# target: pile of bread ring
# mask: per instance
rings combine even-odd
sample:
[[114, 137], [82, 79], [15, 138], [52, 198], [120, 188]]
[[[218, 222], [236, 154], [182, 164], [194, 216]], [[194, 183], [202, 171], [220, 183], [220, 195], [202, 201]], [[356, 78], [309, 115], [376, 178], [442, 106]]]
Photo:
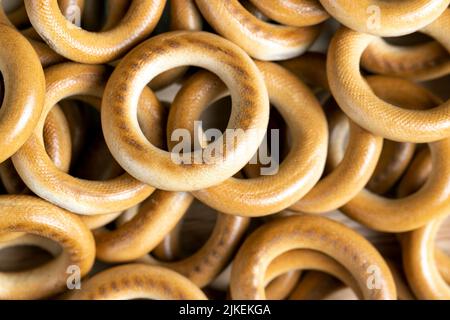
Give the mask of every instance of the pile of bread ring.
[[[450, 299], [450, 197], [450, 15], [449, 0], [408, 0], [402, 1], [356, 0], [0, 0], [0, 299], [292, 299]], [[268, 152], [277, 169], [268, 175], [261, 172], [268, 166], [257, 156], [273, 132], [277, 132]], [[180, 131], [195, 138], [181, 152], [176, 148]], [[199, 121], [220, 133], [209, 138]]]

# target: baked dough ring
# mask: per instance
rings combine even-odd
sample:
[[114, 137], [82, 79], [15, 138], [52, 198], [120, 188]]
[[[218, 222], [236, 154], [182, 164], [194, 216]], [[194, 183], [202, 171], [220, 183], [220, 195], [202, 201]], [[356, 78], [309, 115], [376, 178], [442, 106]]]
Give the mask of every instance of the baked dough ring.
[[[108, 147], [119, 164], [135, 178], [159, 189], [174, 191], [192, 191], [216, 185], [238, 172], [252, 157], [263, 139], [269, 116], [269, 101], [263, 79], [253, 61], [236, 45], [218, 36], [204, 32], [193, 32], [179, 31], [165, 33], [148, 40], [131, 51], [119, 64], [108, 81], [102, 103], [102, 127]], [[221, 153], [214, 156], [212, 160], [205, 163], [202, 150], [185, 153], [179, 162], [178, 155], [157, 148], [146, 139], [137, 125], [136, 114], [138, 97], [142, 90], [157, 74], [181, 65], [193, 65], [212, 70], [226, 83], [231, 92], [233, 107], [228, 128], [233, 129], [233, 134], [226, 133], [205, 150], [208, 155], [217, 146], [223, 146]], [[199, 163], [195, 163], [195, 159], [203, 159]], [[188, 164], [181, 160], [188, 158]]]
[[80, 269], [80, 276], [84, 276], [91, 268], [94, 262], [95, 254], [95, 244], [92, 234], [79, 217], [38, 198], [30, 196], [9, 196], [0, 196], [0, 232], [24, 232], [34, 234], [48, 238], [60, 244], [64, 251], [57, 257], [48, 263], [30, 270], [11, 272], [0, 272], [0, 298], [5, 299], [35, 299], [48, 297], [65, 290], [67, 277], [66, 268], [74, 264]]

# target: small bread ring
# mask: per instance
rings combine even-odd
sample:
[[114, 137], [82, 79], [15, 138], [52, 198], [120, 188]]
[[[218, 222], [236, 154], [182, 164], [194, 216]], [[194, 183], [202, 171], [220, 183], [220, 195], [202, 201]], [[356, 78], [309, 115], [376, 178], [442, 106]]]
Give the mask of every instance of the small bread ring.
[[[416, 193], [400, 199], [391, 199], [377, 195], [365, 189], [340, 209], [342, 212], [361, 223], [373, 229], [386, 232], [402, 232], [412, 230], [422, 226], [433, 219], [446, 214], [450, 205], [450, 164], [447, 160], [450, 154], [450, 138], [428, 144], [432, 151], [433, 171], [427, 183]], [[388, 101], [392, 101], [399, 105], [415, 109], [410, 111], [423, 111], [418, 109], [425, 109], [436, 104], [438, 100], [427, 90], [407, 80], [396, 78], [390, 78], [382, 76], [376, 76], [368, 78], [378, 95]]]
[[[236, 45], [218, 36], [209, 33], [180, 31], [164, 33], [148, 40], [131, 51], [119, 64], [108, 81], [102, 103], [102, 126], [106, 141], [111, 152], [119, 164], [135, 178], [159, 189], [175, 191], [190, 191], [205, 188], [220, 183], [238, 172], [252, 157], [263, 139], [269, 116], [269, 101], [263, 79], [253, 61]], [[233, 130], [233, 134], [226, 133], [213, 143], [209, 145], [205, 151], [209, 154], [219, 146], [222, 151], [205, 164], [202, 149], [182, 154], [184, 159], [188, 159], [188, 163], [174, 160], [179, 154], [164, 151], [157, 148], [146, 139], [137, 125], [136, 116], [137, 103], [140, 92], [157, 74], [182, 65], [193, 65], [206, 68], [218, 74], [231, 91], [233, 107], [228, 128]], [[195, 159], [202, 159], [201, 163], [195, 163]], [[230, 136], [234, 143], [230, 143]]]
[[10, 273], [0, 272], [0, 298], [5, 299], [32, 299], [48, 297], [65, 289], [67, 277], [66, 268], [71, 265], [76, 265], [80, 271], [80, 276], [85, 275], [91, 268], [94, 262], [95, 254], [95, 243], [92, 234], [79, 217], [38, 198], [29, 196], [0, 196], [0, 205], [1, 209], [0, 220], [0, 232], [26, 232], [49, 238], [60, 244], [63, 248], [63, 253], [53, 260], [46, 264], [28, 271], [22, 271]]
[[[365, 299], [396, 299], [396, 291], [393, 279], [388, 267], [379, 253], [367, 240], [351, 229], [331, 220], [321, 217], [304, 215], [306, 216], [293, 216], [280, 218], [263, 225], [248, 237], [239, 251], [233, 263], [231, 279], [231, 294], [234, 299], [264, 299], [264, 282], [266, 271], [273, 259], [288, 251], [295, 249], [310, 249], [315, 250], [334, 258], [346, 268], [354, 277]], [[368, 275], [371, 268], [377, 271], [377, 285], [369, 289], [368, 282]]]
[[120, 57], [132, 47], [149, 35], [156, 25], [161, 15], [166, 1], [162, 0], [140, 1], [132, 1], [130, 8], [120, 24], [114, 28], [106, 32], [95, 33], [84, 30], [74, 25], [66, 19], [59, 8], [57, 0], [25, 0], [24, 2], [31, 23], [35, 29], [51, 48], [63, 56], [71, 60], [84, 63], [98, 64], [108, 62]]
[[386, 102], [376, 96], [362, 76], [359, 70], [360, 58], [365, 49], [373, 40], [374, 36], [359, 33], [342, 27], [336, 34], [332, 40], [328, 51], [327, 70], [330, 87], [334, 97], [345, 113], [354, 121], [364, 128], [373, 133], [388, 139], [401, 142], [431, 142], [450, 137], [450, 101], [427, 110], [407, 110]]
[[[38, 195], [51, 202], [72, 212], [89, 215], [110, 213], [124, 210], [133, 206], [145, 199], [153, 192], [154, 188], [138, 181], [127, 174], [107, 181], [90, 181], [76, 178], [65, 173], [56, 168], [46, 153], [43, 144], [42, 129], [46, 115], [55, 104], [65, 98], [75, 95], [91, 95], [100, 97], [103, 91], [106, 72], [104, 66], [94, 66], [68, 63], [54, 66], [46, 70], [47, 90], [45, 108], [40, 121], [34, 132], [25, 144], [13, 157], [13, 162], [21, 178], [30, 189]], [[143, 100], [157, 101], [149, 89], [142, 92]]]
[[[219, 185], [193, 192], [195, 197], [207, 205], [225, 213], [243, 216], [259, 216], [266, 215], [281, 211], [294, 203], [312, 188], [322, 174], [326, 158], [327, 132], [325, 117], [319, 103], [310, 90], [296, 77], [282, 67], [268, 62], [256, 62], [258, 67], [265, 80], [270, 100], [281, 114], [287, 123], [292, 139], [291, 150], [279, 167], [275, 174], [256, 177], [251, 179], [244, 179], [230, 178]], [[226, 88], [216, 76], [210, 73], [200, 72], [185, 83], [182, 89], [176, 97], [170, 110], [167, 128], [169, 137], [175, 129], [182, 128], [194, 133], [194, 123], [211, 102], [222, 96], [226, 92]]]
[[0, 163], [7, 159], [17, 151], [26, 141], [30, 136], [37, 124], [43, 108], [45, 93], [45, 82], [44, 73], [38, 57], [29, 42], [17, 31], [5, 25], [0, 24], [0, 70], [3, 76], [4, 86], [4, 95], [1, 107], [0, 120], [0, 140], [2, 144], [0, 155]]

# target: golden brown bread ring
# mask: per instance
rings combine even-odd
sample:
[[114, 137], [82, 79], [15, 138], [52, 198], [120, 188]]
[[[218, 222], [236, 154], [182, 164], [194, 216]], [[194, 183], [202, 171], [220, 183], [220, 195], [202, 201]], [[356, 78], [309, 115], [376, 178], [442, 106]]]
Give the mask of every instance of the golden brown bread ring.
[[[104, 80], [107, 75], [106, 70], [103, 66], [94, 66], [68, 63], [54, 66], [46, 70], [47, 90], [45, 108], [40, 121], [29, 140], [13, 157], [13, 163], [22, 179], [31, 190], [40, 196], [59, 206], [76, 213], [83, 214], [100, 214], [116, 212], [132, 207], [150, 195], [155, 189], [136, 180], [127, 174], [107, 181], [90, 181], [76, 178], [58, 170], [48, 157], [43, 146], [42, 129], [46, 115], [56, 102], [74, 95], [91, 95], [99, 97], [103, 94]], [[142, 100], [157, 101], [149, 88], [142, 92]]]
[[[281, 66], [268, 62], [262, 62], [256, 61], [257, 66], [264, 78], [271, 102], [285, 120], [290, 131], [292, 143], [289, 153], [273, 174], [268, 174], [249, 179], [230, 178], [218, 185], [193, 192], [194, 196], [207, 205], [225, 213], [243, 216], [261, 216], [281, 211], [294, 203], [312, 188], [322, 174], [326, 158], [327, 135], [326, 120], [319, 103], [307, 86], [302, 83], [299, 79]], [[168, 138], [175, 129], [184, 129], [189, 131], [193, 137], [195, 120], [199, 119], [202, 113], [211, 103], [224, 95], [226, 88], [218, 78], [210, 73], [200, 72], [186, 82], [175, 99], [170, 110], [167, 128]], [[270, 131], [267, 136], [272, 140]], [[168, 141], [169, 147], [174, 145]]]
[[327, 60], [327, 71], [331, 92], [341, 108], [351, 119], [370, 132], [391, 140], [403, 142], [430, 142], [440, 140], [450, 136], [450, 102], [446, 102], [430, 109], [424, 110], [413, 110], [400, 108], [377, 97], [359, 71], [359, 64], [361, 56], [365, 49], [373, 40], [374, 36], [353, 31], [343, 27], [335, 35], [330, 44]]
[[[169, 232], [153, 251], [151, 255], [147, 255], [148, 250], [142, 252], [146, 254], [136, 261], [148, 264], [155, 264], [160, 265], [181, 273], [200, 287], [204, 287], [213, 281], [222, 270], [235, 250], [246, 230], [250, 222], [249, 218], [227, 215], [217, 212], [218, 216], [215, 225], [207, 241], [194, 253], [184, 258], [179, 258], [181, 251], [181, 221]], [[116, 250], [118, 246], [125, 244], [128, 248], [118, 248], [121, 250], [131, 250], [135, 252], [133, 245], [134, 238], [139, 240], [140, 235], [145, 235], [148, 240], [148, 234], [152, 234], [152, 230], [148, 230], [144, 233], [134, 233], [123, 240], [115, 241], [108, 241], [115, 247], [111, 248]], [[129, 230], [134, 230], [132, 225], [137, 223], [136, 215], [143, 215], [142, 210], [130, 210], [121, 216], [118, 220], [118, 230], [126, 223]], [[141, 226], [147, 225], [148, 223], [140, 221]], [[161, 191], [162, 195], [171, 193]], [[151, 214], [160, 209], [157, 207]], [[161, 210], [167, 216], [167, 211]], [[112, 250], [111, 255], [117, 254]], [[144, 230], [147, 226], [139, 228]], [[185, 208], [180, 211], [187, 211]], [[153, 228], [156, 223], [152, 223]], [[149, 243], [146, 239], [145, 243]], [[145, 246], [145, 244], [139, 246]]]
[[[45, 93], [45, 80], [43, 70], [37, 55], [27, 40], [17, 31], [5, 25], [0, 24], [0, 65], [0, 70], [3, 76], [4, 86], [4, 95], [1, 107], [0, 122], [0, 139], [2, 142], [2, 146], [0, 154], [0, 163], [7, 159], [17, 151], [25, 142], [30, 136], [38, 122], [43, 108]], [[32, 79], [29, 75], [33, 75]]]
[[107, 300], [140, 299], [183, 300], [206, 300], [206, 297], [202, 291], [186, 278], [175, 272], [161, 267], [138, 264], [128, 264], [110, 268], [97, 274], [82, 284], [82, 288], [68, 297], [73, 300]]
[[0, 217], [0, 232], [24, 232], [39, 235], [50, 239], [60, 244], [63, 248], [63, 253], [45, 265], [29, 270], [14, 272], [0, 272], [0, 295], [2, 299], [32, 299], [48, 297], [64, 290], [67, 277], [66, 268], [74, 264], [80, 269], [80, 276], [85, 275], [92, 267], [95, 256], [95, 243], [92, 234], [79, 217], [38, 198], [29, 196], [9, 196], [0, 196], [1, 212]]
[[[405, 166], [408, 164], [415, 149], [414, 145], [410, 143], [398, 143], [388, 140], [383, 143], [384, 145], [380, 159], [368, 185], [369, 189], [379, 193], [383, 193], [387, 191], [405, 170]], [[326, 56], [320, 53], [308, 52], [300, 57], [280, 62], [281, 64], [293, 72], [307, 83], [315, 87], [329, 90], [326, 72]], [[332, 163], [339, 163], [343, 157], [343, 153], [339, 150], [335, 150], [328, 155]], [[332, 140], [336, 139], [338, 134], [343, 140], [345, 135], [343, 129], [332, 124], [333, 131], [330, 135]], [[330, 149], [336, 148], [340, 149], [341, 144], [330, 141]], [[362, 165], [354, 164], [354, 167], [360, 167], [369, 163], [365, 160]], [[411, 106], [408, 101], [406, 107], [417, 107], [414, 101]], [[380, 91], [382, 89], [379, 85], [373, 89]], [[421, 99], [415, 96], [409, 100]], [[386, 81], [387, 78], [381, 79], [377, 82]], [[298, 202], [308, 199], [308, 195]], [[393, 156], [396, 161], [390, 161]], [[372, 83], [376, 78], [371, 77]], [[350, 141], [352, 141], [352, 136], [350, 132]], [[349, 151], [356, 148], [348, 148]], [[321, 203], [329, 203], [327, 200]], [[331, 158], [336, 155], [336, 159]], [[339, 188], [340, 193], [343, 188]]]
[[196, 0], [196, 3], [203, 16], [208, 22], [219, 34], [232, 41], [241, 47], [252, 57], [261, 60], [285, 60], [299, 55], [306, 51], [316, 39], [320, 32], [320, 26], [300, 27], [296, 27], [272, 24], [258, 19], [249, 12], [236, 0], [223, 1], [219, 0]]
[[[391, 199], [377, 195], [365, 189], [340, 209], [348, 216], [373, 229], [388, 232], [402, 232], [415, 229], [440, 216], [445, 215], [450, 205], [449, 193], [450, 175], [450, 164], [447, 160], [450, 146], [450, 138], [428, 144], [432, 150], [434, 170], [428, 182], [417, 192], [407, 197], [399, 199]], [[416, 109], [427, 108], [436, 104], [436, 97], [423, 88], [407, 80], [396, 78], [390, 78], [382, 76], [368, 77], [372, 86], [377, 88], [377, 94], [385, 100], [394, 102], [399, 105], [404, 105], [414, 109], [408, 111], [422, 111]]]
[[[234, 261], [231, 278], [231, 294], [234, 299], [264, 299], [264, 284], [266, 271], [273, 259], [291, 250], [298, 249], [307, 249], [316, 250], [335, 259], [352, 274], [362, 292], [365, 299], [396, 299], [396, 291], [392, 276], [389, 269], [380, 254], [367, 240], [351, 229], [331, 220], [322, 217], [305, 215], [279, 218], [264, 225], [258, 229], [248, 237], [240, 249]], [[377, 268], [377, 286], [371, 289], [367, 285], [370, 268]]]
[[132, 47], [149, 35], [156, 25], [161, 15], [166, 1], [162, 0], [140, 1], [133, 1], [130, 6], [126, 15], [120, 24], [106, 32], [90, 32], [76, 27], [72, 24], [68, 23], [58, 6], [57, 0], [26, 0], [24, 1], [30, 21], [35, 29], [51, 48], [63, 56], [71, 60], [79, 62], [97, 64], [111, 61], [123, 55]]
[[[227, 40], [207, 32], [195, 32], [179, 31], [166, 33], [151, 38], [131, 51], [119, 64], [108, 81], [102, 103], [102, 125], [106, 141], [111, 152], [119, 164], [134, 177], [159, 189], [175, 191], [188, 191], [201, 189], [220, 183], [236, 173], [252, 158], [264, 136], [269, 116], [269, 103], [263, 79], [254, 63], [243, 50]], [[144, 137], [135, 120], [136, 116], [137, 100], [141, 91], [154, 76], [169, 69], [183, 65], [193, 65], [212, 70], [225, 82], [232, 93], [233, 107], [228, 129], [237, 129], [233, 145], [229, 142], [231, 134], [225, 134], [207, 148], [207, 155], [218, 146], [223, 146], [222, 150], [226, 150], [226, 157], [222, 152], [205, 163], [202, 150], [183, 153], [183, 159], [188, 159], [189, 163], [181, 164], [176, 158], [179, 154], [168, 152], [157, 148]], [[202, 159], [201, 164], [193, 163], [193, 159]]]
[[[398, 166], [392, 166], [390, 160], [387, 164], [381, 163], [377, 164], [380, 154], [382, 143], [382, 139], [371, 134], [350, 121], [349, 145], [345, 150], [345, 155], [341, 150], [341, 144], [337, 142], [345, 138], [346, 128], [343, 121], [343, 114], [336, 111], [329, 103], [325, 110], [328, 115], [330, 135], [328, 160], [335, 169], [320, 180], [312, 190], [290, 208], [296, 211], [314, 213], [330, 211], [336, 209], [349, 201], [364, 187], [375, 170], [380, 171], [372, 179], [377, 178], [378, 182], [384, 185], [377, 187], [379, 191], [390, 187], [392, 183], [402, 171], [413, 146], [408, 144], [404, 161], [395, 162]], [[325, 56], [317, 53], [308, 53], [300, 57], [282, 62], [282, 64], [308, 83], [319, 88], [328, 89], [328, 85], [325, 66]], [[369, 83], [373, 84], [373, 89], [381, 95], [384, 87], [379, 84], [390, 79], [387, 78], [377, 78], [371, 77]], [[418, 100], [423, 101], [422, 95], [418, 94], [408, 100]], [[422, 104], [413, 101], [413, 106]], [[399, 89], [407, 90], [403, 84]], [[384, 175], [380, 180], [379, 173]]]

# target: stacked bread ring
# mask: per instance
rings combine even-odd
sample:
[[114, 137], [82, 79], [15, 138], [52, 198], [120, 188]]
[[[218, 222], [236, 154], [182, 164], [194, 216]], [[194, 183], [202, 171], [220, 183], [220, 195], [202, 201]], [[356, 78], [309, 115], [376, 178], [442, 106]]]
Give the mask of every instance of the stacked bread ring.
[[450, 299], [450, 227], [450, 96], [448, 92], [450, 69], [450, 0], [404, 0], [388, 4], [380, 0], [349, 1], [343, 0], [120, 0], [90, 1], [78, 0], [0, 1], [0, 138], [0, 299], [271, 299], [306, 300], [332, 298], [381, 300]]

